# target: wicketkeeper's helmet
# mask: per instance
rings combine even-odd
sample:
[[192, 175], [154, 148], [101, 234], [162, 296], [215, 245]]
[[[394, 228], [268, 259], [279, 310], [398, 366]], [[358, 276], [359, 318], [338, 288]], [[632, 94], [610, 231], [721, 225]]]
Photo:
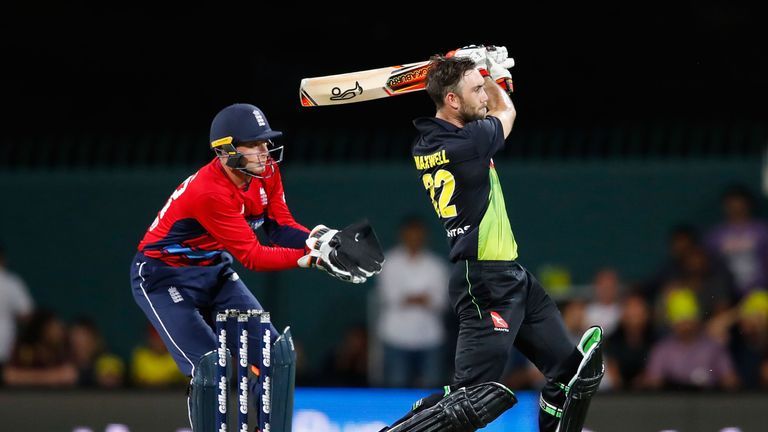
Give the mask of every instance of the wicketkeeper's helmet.
[[[225, 107], [213, 119], [210, 131], [210, 146], [220, 158], [227, 158], [226, 165], [239, 170], [250, 176], [265, 178], [273, 175], [275, 171], [274, 166], [283, 160], [283, 147], [274, 145], [272, 139], [282, 136], [282, 132], [271, 129], [265, 115], [258, 107], [250, 104], [239, 103]], [[249, 171], [245, 168], [247, 163], [243, 154], [235, 150], [238, 144], [253, 141], [267, 141], [269, 152], [269, 159], [264, 172], [258, 175]]]

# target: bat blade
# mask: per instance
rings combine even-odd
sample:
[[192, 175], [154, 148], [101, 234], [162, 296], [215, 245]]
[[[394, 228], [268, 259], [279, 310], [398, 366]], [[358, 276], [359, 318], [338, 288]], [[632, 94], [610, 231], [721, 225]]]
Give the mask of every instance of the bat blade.
[[300, 88], [300, 102], [302, 106], [322, 106], [353, 103], [399, 95], [425, 89], [426, 77], [429, 67], [430, 61], [418, 62], [375, 69], [334, 75], [301, 79]]

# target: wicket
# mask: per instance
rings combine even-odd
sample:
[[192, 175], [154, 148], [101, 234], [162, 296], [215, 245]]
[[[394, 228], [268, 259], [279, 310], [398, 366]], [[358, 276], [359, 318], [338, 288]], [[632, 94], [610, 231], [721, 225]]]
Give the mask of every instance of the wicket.
[[248, 357], [248, 324], [251, 318], [258, 317], [259, 340], [260, 346], [258, 364], [259, 371], [258, 382], [261, 393], [259, 404], [259, 432], [267, 432], [271, 430], [270, 422], [271, 402], [271, 376], [270, 372], [271, 360], [271, 324], [269, 312], [258, 310], [245, 310], [229, 309], [216, 314], [215, 324], [217, 336], [217, 356], [215, 381], [218, 389], [215, 427], [217, 432], [224, 432], [228, 431], [229, 385], [227, 372], [227, 323], [235, 321], [238, 341], [237, 370], [238, 422], [238, 432], [248, 432], [248, 398], [249, 394], [248, 379], [249, 362]]

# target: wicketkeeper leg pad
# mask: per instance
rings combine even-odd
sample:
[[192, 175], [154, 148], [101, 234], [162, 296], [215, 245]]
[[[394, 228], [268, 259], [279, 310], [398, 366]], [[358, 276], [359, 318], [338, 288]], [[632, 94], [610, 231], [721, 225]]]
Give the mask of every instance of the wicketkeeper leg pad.
[[577, 348], [584, 355], [575, 375], [566, 386], [566, 398], [559, 426], [557, 432], [578, 432], [582, 431], [591, 399], [598, 389], [604, 373], [604, 365], [602, 357], [602, 330], [598, 325], [588, 329], [584, 334]]
[[279, 431], [291, 431], [294, 401], [294, 395], [296, 368], [296, 351], [289, 326], [284, 331], [275, 341], [272, 348], [272, 386], [271, 390], [272, 400], [272, 410], [270, 418], [272, 430]]
[[[221, 389], [220, 388], [221, 383], [217, 383], [215, 378], [216, 363], [218, 359], [216, 350], [214, 350], [202, 356], [194, 372], [189, 391], [189, 396], [188, 400], [192, 427], [195, 432], [215, 432], [215, 413], [219, 409]], [[231, 361], [227, 355], [227, 377], [231, 376]], [[225, 386], [224, 395], [227, 391]], [[223, 402], [226, 403], [226, 396]]]
[[402, 423], [394, 426], [388, 430], [392, 432], [472, 432], [487, 425], [498, 417], [505, 411], [516, 404], [517, 400], [513, 392], [503, 385], [495, 382], [490, 382], [461, 388], [447, 395], [437, 404], [418, 413]]

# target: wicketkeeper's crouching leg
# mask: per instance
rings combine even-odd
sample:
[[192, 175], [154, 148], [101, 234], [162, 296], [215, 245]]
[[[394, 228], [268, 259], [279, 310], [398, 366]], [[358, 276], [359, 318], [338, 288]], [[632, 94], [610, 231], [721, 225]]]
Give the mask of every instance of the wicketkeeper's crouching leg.
[[590, 328], [585, 332], [576, 348], [579, 362], [575, 373], [572, 377], [563, 379], [564, 383], [553, 380], [549, 380], [541, 392], [539, 404], [540, 408], [539, 423], [542, 432], [581, 432], [584, 424], [591, 399], [597, 391], [604, 373], [604, 366], [602, 358], [602, 330], [598, 325]]
[[487, 425], [517, 403], [514, 393], [501, 384], [494, 382], [480, 384], [461, 388], [452, 391], [447, 386], [445, 394], [434, 394], [420, 400], [415, 404], [413, 410], [407, 415], [390, 427], [382, 429], [382, 431], [399, 432], [472, 432]]

